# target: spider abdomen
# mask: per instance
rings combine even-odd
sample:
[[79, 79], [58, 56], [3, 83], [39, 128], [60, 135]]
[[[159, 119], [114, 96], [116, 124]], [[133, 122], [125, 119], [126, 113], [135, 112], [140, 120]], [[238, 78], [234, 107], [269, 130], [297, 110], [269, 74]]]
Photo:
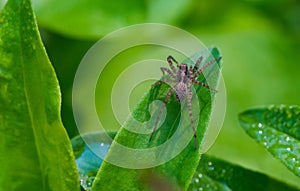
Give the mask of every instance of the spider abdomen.
[[180, 82], [174, 87], [175, 89], [175, 93], [178, 100], [180, 103], [183, 99], [184, 100], [185, 97], [187, 92], [187, 87], [185, 83], [184, 82]]

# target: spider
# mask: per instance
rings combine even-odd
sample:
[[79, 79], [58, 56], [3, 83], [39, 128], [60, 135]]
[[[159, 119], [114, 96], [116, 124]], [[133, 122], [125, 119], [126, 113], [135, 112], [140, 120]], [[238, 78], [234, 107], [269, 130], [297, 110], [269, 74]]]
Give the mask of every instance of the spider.
[[[174, 91], [178, 102], [182, 102], [187, 97], [187, 105], [189, 114], [190, 122], [192, 127], [195, 147], [197, 147], [196, 134], [196, 130], [194, 124], [192, 111], [191, 102], [193, 94], [191, 86], [192, 84], [196, 84], [203, 87], [207, 88], [216, 94], [216, 90], [213, 89], [208, 85], [204, 83], [197, 80], [196, 79], [204, 70], [212, 64], [219, 61], [222, 57], [212, 60], [199, 69], [199, 66], [203, 59], [202, 56], [198, 58], [193, 68], [192, 66], [189, 67], [184, 63], [179, 64], [172, 56], [168, 56], [167, 58], [170, 68], [160, 67], [163, 74], [167, 73], [172, 79], [165, 79], [158, 81], [151, 86], [159, 85], [163, 82], [176, 84], [168, 91], [164, 101], [164, 105], [160, 109], [152, 132], [148, 141], [152, 141], [153, 135], [157, 128], [158, 122], [163, 110], [171, 96]], [[175, 62], [176, 68], [174, 65]]]

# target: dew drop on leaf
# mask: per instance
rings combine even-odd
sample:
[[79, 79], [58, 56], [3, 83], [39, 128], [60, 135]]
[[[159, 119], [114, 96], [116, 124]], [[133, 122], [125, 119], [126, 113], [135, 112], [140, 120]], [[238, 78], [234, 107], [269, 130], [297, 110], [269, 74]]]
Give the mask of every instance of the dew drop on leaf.
[[287, 167], [298, 176], [300, 176], [300, 174], [297, 168], [297, 162], [300, 161], [300, 147], [298, 146], [300, 143], [300, 133], [299, 129], [300, 115], [300, 107], [296, 106], [283, 106], [285, 105], [275, 106], [273, 105], [267, 108], [261, 108], [251, 109], [244, 112], [239, 115], [240, 124], [244, 128], [248, 135], [255, 139], [258, 143], [265, 147], [271, 154], [277, 158]]
[[108, 150], [110, 146], [109, 144], [101, 143], [94, 142], [84, 146], [84, 149], [79, 157], [76, 158], [76, 163], [77, 167], [80, 177], [80, 183], [83, 188], [88, 191], [91, 190], [93, 183], [99, 168], [103, 161], [103, 159], [108, 151]]
[[208, 162], [208, 169], [209, 171], [213, 171], [214, 169], [214, 165], [213, 167], [212, 162]]

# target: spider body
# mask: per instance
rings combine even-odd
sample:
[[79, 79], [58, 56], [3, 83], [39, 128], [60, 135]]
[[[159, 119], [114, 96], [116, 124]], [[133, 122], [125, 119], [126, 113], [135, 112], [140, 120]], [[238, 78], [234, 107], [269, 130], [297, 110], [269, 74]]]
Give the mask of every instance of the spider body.
[[174, 87], [175, 94], [179, 102], [182, 102], [186, 96], [188, 79], [188, 69], [186, 64], [182, 64], [180, 65], [179, 66], [179, 70], [177, 72], [175, 77], [176, 77], [175, 81], [177, 82], [175, 86]]
[[[194, 124], [191, 103], [193, 93], [191, 88], [192, 84], [196, 84], [204, 87], [209, 89], [214, 92], [217, 91], [212, 89], [206, 84], [195, 79], [207, 68], [207, 67], [214, 63], [220, 61], [221, 57], [218, 58], [209, 62], [199, 69], [199, 65], [203, 59], [203, 57], [199, 57], [196, 62], [197, 63], [193, 66], [188, 67], [188, 65], [184, 63], [179, 64], [172, 56], [168, 56], [167, 60], [169, 64], [170, 68], [161, 67], [162, 74], [168, 73], [170, 79], [164, 79], [157, 82], [152, 85], [155, 86], [163, 82], [171, 84], [175, 84], [168, 92], [164, 100], [164, 104], [159, 111], [154, 127], [149, 140], [151, 141], [153, 135], [156, 130], [160, 116], [161, 116], [163, 109], [166, 105], [172, 94], [175, 93], [177, 99], [180, 103], [187, 98], [187, 104], [191, 126], [193, 130], [194, 134], [194, 139], [195, 147], [197, 147], [196, 136], [196, 130]], [[175, 62], [175, 67], [174, 65]]]
[[184, 82], [179, 82], [179, 83], [175, 85], [174, 90], [175, 88], [175, 93], [176, 97], [179, 102], [182, 102], [186, 96], [187, 89], [186, 85], [187, 86]]

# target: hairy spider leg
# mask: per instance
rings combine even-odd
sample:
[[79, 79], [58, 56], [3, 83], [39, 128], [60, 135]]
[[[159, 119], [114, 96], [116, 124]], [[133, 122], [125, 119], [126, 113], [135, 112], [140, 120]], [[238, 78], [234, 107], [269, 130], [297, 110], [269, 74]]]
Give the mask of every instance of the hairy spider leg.
[[153, 85], [152, 83], [152, 87], [162, 84], [163, 82], [168, 84], [175, 83], [175, 80], [168, 79], [164, 79], [162, 80], [156, 81]]
[[191, 124], [194, 134], [194, 143], [196, 149], [197, 147], [196, 131], [194, 124], [192, 110], [191, 102], [192, 100], [192, 94], [193, 94], [192, 90], [188, 85], [187, 88], [187, 94], [188, 92], [187, 99], [187, 103], [189, 115], [190, 120]]
[[173, 66], [173, 62], [175, 62], [177, 67], [178, 67], [178, 63], [172, 56], [168, 56], [167, 59], [168, 62], [171, 69], [172, 69], [173, 73], [175, 73], [176, 75], [177, 71], [174, 65]]
[[200, 81], [193, 79], [190, 81], [194, 84], [196, 84], [204, 87], [214, 92], [215, 93], [217, 93], [217, 90], [214, 89], [209, 86], [209, 85], [202, 82], [198, 82]]
[[175, 78], [174, 72], [173, 74], [172, 71], [168, 68], [162, 67], [160, 68], [163, 74], [164, 76], [166, 71], [172, 78]]
[[200, 62], [201, 63], [203, 59], [203, 57], [201, 56], [197, 59], [196, 63], [193, 68], [192, 71], [195, 72], [198, 70]]
[[166, 105], [172, 94], [175, 90], [174, 88], [171, 88], [168, 92], [166, 97], [165, 98], [164, 103], [161, 107], [156, 119], [154, 127], [149, 139], [149, 141], [151, 141], [155, 131], [156, 131], [159, 119], [161, 115], [164, 108], [165, 106], [166, 108]]
[[210, 61], [206, 64], [199, 70], [198, 71], [198, 72], [194, 74], [194, 76], [195, 78], [199, 76], [204, 70], [212, 64], [219, 61], [222, 57], [220, 57], [216, 59]]

